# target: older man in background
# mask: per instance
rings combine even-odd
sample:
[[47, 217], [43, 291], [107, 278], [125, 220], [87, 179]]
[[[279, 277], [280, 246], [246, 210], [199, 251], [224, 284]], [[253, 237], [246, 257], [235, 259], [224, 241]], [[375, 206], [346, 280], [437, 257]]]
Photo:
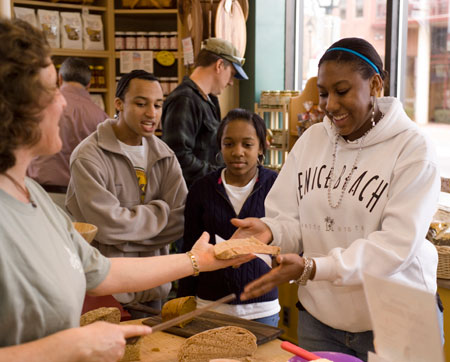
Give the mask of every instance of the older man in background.
[[60, 135], [63, 145], [61, 151], [51, 156], [41, 156], [36, 158], [31, 164], [28, 169], [28, 175], [41, 184], [46, 191], [50, 193], [54, 201], [63, 208], [65, 195], [70, 178], [69, 164], [70, 156], [75, 147], [85, 138], [90, 134], [96, 130], [98, 124], [105, 120], [108, 116], [101, 108], [92, 101], [88, 90], [91, 82], [91, 72], [87, 63], [83, 59], [70, 57], [65, 59], [61, 66], [58, 77], [61, 92], [65, 97], [67, 104], [61, 117], [59, 125], [60, 129]]

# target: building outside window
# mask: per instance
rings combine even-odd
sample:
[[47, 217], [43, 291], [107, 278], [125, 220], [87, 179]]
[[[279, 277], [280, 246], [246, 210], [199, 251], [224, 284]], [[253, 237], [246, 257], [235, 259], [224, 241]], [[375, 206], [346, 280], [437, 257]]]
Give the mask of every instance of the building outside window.
[[[404, 66], [403, 76], [399, 80], [402, 86], [403, 92], [400, 96], [408, 115], [419, 124], [434, 123], [445, 123], [450, 124], [450, 61], [450, 0], [410, 0], [405, 2], [407, 9], [403, 21], [407, 23], [406, 34], [401, 34], [406, 44], [406, 62]], [[302, 56], [301, 79], [303, 84], [311, 77], [317, 75], [317, 66], [320, 58], [328, 47], [334, 42], [343, 37], [361, 37], [373, 44], [384, 61], [386, 37], [386, 0], [367, 1], [353, 0], [312, 0], [299, 2], [303, 8], [301, 12], [304, 26], [302, 31], [299, 52]], [[343, 8], [356, 10], [343, 12]]]

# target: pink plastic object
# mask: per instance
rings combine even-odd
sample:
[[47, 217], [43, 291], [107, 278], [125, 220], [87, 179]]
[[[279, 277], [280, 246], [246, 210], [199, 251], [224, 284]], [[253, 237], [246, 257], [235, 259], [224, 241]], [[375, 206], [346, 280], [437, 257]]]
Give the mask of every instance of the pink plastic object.
[[321, 357], [302, 348], [287, 341], [283, 341], [281, 344], [281, 348], [302, 358], [307, 361], [311, 361], [316, 360], [321, 358]]

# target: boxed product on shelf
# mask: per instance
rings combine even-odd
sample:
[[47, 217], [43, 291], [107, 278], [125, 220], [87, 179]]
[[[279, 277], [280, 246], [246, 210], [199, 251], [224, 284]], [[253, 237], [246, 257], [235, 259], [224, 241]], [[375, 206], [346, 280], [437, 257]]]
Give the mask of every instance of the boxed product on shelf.
[[82, 26], [81, 17], [80, 13], [74, 12], [60, 12], [61, 34], [61, 48], [79, 49], [83, 49], [82, 34]]
[[39, 26], [42, 30], [46, 36], [47, 40], [52, 48], [60, 48], [60, 26], [59, 15], [58, 11], [47, 10], [41, 9], [37, 9], [37, 15]]
[[55, 2], [56, 3], [60, 2], [65, 3], [74, 3], [78, 4], [89, 5], [95, 2], [93, 1], [95, 0], [51, 0], [51, 2]]
[[104, 40], [102, 19], [100, 15], [94, 14], [82, 14], [83, 32], [83, 49], [88, 50], [104, 50]]
[[14, 10], [15, 18], [23, 20], [27, 22], [36, 27], [37, 27], [37, 22], [35, 10], [30, 8], [16, 7], [15, 5]]

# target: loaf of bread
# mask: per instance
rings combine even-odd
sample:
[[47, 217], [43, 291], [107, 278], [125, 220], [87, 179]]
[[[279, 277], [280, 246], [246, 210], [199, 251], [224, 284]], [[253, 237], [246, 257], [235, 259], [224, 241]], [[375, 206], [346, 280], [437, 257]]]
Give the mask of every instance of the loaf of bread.
[[121, 316], [120, 309], [113, 307], [103, 307], [96, 309], [92, 310], [85, 313], [80, 317], [80, 326], [84, 326], [92, 323], [98, 321], [103, 321], [116, 324], [120, 323]]
[[[164, 304], [161, 311], [162, 321], [166, 321], [195, 310], [197, 305], [196, 300], [194, 296], [189, 296], [183, 297], [173, 299], [169, 301]], [[192, 319], [184, 321], [177, 325], [180, 327], [184, 327], [187, 324], [192, 321]]]
[[223, 327], [212, 329], [199, 333], [188, 338], [182, 344], [178, 353], [178, 360], [181, 362], [207, 362], [212, 359], [223, 358], [235, 359], [241, 361], [253, 356], [257, 348], [257, 339], [255, 335], [246, 329], [234, 326]]
[[280, 248], [276, 246], [272, 246], [264, 244], [254, 237], [243, 239], [232, 239], [216, 244], [214, 248], [216, 258], [221, 259], [230, 259], [240, 255], [251, 253], [258, 254], [267, 254], [278, 255], [280, 252]]

